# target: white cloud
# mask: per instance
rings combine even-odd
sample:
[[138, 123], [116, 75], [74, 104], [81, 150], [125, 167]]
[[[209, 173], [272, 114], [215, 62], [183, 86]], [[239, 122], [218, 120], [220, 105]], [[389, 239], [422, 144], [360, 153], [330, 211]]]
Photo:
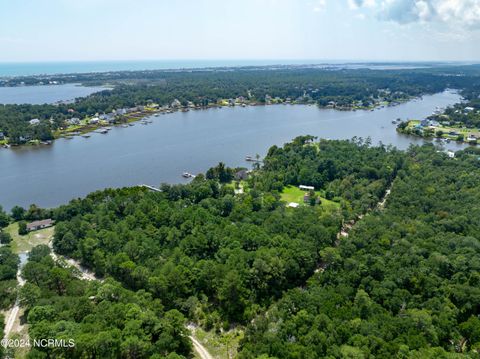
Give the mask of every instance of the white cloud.
[[480, 0], [383, 0], [379, 5], [379, 15], [381, 19], [389, 20], [403, 24], [417, 22], [438, 22], [460, 27], [480, 28]]

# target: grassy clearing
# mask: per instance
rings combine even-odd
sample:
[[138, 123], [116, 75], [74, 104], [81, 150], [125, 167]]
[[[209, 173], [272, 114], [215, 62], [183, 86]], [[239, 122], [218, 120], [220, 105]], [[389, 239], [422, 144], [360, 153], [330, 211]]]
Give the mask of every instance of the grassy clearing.
[[5, 230], [7, 232], [12, 236], [12, 242], [11, 244], [13, 253], [22, 253], [30, 251], [34, 246], [42, 244], [48, 244], [53, 235], [54, 231], [54, 227], [47, 228], [40, 230], [28, 233], [27, 235], [18, 235], [18, 221], [9, 225]]
[[[219, 334], [212, 331], [207, 332], [200, 328], [195, 328], [195, 337], [207, 350], [214, 358], [223, 359], [236, 358], [240, 341], [243, 337], [244, 334], [242, 330], [236, 329]], [[200, 358], [196, 352], [195, 354], [195, 358]]]
[[[293, 202], [298, 203], [305, 206], [303, 198], [306, 191], [301, 190], [297, 187], [289, 186], [284, 188], [280, 198], [287, 203]], [[320, 191], [315, 191], [316, 195], [320, 198], [321, 202], [321, 206], [328, 211], [332, 211], [336, 210], [340, 208], [340, 204], [336, 202], [327, 199], [322, 196], [324, 194]]]

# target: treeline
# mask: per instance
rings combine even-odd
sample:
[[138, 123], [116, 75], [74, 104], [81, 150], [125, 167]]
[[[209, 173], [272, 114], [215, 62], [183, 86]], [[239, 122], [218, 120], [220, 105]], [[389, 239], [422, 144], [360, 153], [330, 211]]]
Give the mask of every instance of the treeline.
[[16, 289], [17, 283], [16, 276], [19, 264], [19, 257], [11, 251], [11, 247], [12, 237], [5, 229], [10, 223], [12, 219], [0, 205], [0, 309], [4, 310], [7, 309], [14, 304], [16, 297]]
[[[115, 109], [147, 104], [151, 102], [166, 105], [177, 99], [185, 106], [189, 100], [200, 107], [215, 103], [220, 99], [241, 97], [260, 103], [265, 102], [266, 95], [283, 99], [289, 98], [303, 102], [317, 103], [323, 107], [333, 100], [339, 107], [359, 103], [365, 106], [372, 104], [379, 97], [391, 101], [401, 100], [427, 93], [435, 93], [443, 90], [447, 87], [470, 88], [478, 77], [472, 76], [446, 76], [442, 73], [400, 70], [394, 71], [352, 70], [337, 70], [308, 68], [278, 69], [246, 69], [183, 71], [171, 72], [167, 71], [127, 72], [85, 75], [85, 82], [91, 81], [91, 75], [114, 85], [114, 89], [99, 92], [77, 100], [71, 104], [47, 105], [0, 105], [0, 131], [9, 138], [9, 143], [18, 144], [33, 139], [52, 140], [54, 131], [63, 126], [67, 118], [91, 116], [97, 113], [108, 113]], [[32, 126], [28, 123], [33, 119], [40, 119], [40, 124]], [[458, 68], [457, 75], [463, 68]]]
[[[235, 195], [231, 179], [232, 171], [222, 164], [208, 171], [208, 178], [200, 175], [188, 185], [161, 185], [162, 193], [133, 188], [96, 192], [52, 211], [57, 222], [53, 244], [56, 252], [74, 258], [106, 281], [89, 283], [75, 279], [68, 269], [51, 261], [46, 247], [37, 249], [24, 271], [33, 299], [27, 319], [36, 338], [73, 334], [81, 344], [73, 349], [56, 349], [55, 356], [79, 357], [88, 353], [104, 353], [105, 357], [126, 356], [134, 347], [138, 358], [148, 357], [153, 349], [162, 348], [161, 355], [190, 355], [188, 341], [182, 341], [184, 320], [196, 322], [206, 328], [220, 330], [239, 324], [248, 326], [240, 350], [239, 358], [315, 358], [322, 357], [435, 358], [476, 357], [480, 342], [479, 240], [480, 212], [477, 207], [480, 198], [478, 149], [467, 149], [451, 159], [431, 146], [412, 147], [406, 152], [383, 146], [372, 146], [368, 140], [336, 141], [316, 141], [310, 136], [303, 136], [284, 146], [270, 149], [262, 167], [241, 183], [246, 193]], [[286, 208], [280, 197], [284, 185], [314, 185], [316, 189], [341, 203], [340, 211], [325, 210], [321, 205]], [[368, 212], [347, 236], [338, 241], [341, 224]], [[172, 328], [169, 339], [179, 350], [158, 341], [164, 328]], [[377, 204], [393, 183], [392, 191], [384, 210], [377, 209]], [[106, 337], [112, 346], [100, 346]], [[131, 310], [130, 302], [140, 307]]]
[[317, 189], [323, 189], [327, 200], [338, 198], [342, 198], [343, 218], [353, 218], [365, 212], [380, 200], [403, 164], [404, 154], [391, 146], [380, 145], [373, 148], [370, 139], [354, 138], [350, 141], [333, 141], [322, 140], [315, 142], [312, 136], [302, 136], [287, 144], [282, 147], [274, 146], [269, 149], [262, 168], [262, 175], [259, 180], [262, 184], [262, 190], [281, 190], [283, 186], [290, 185], [298, 186], [303, 185], [313, 186]]
[[62, 345], [49, 345], [33, 347], [28, 353], [27, 358], [162, 358], [177, 359], [189, 357], [192, 349], [185, 325], [185, 317], [178, 310], [166, 310], [159, 299], [153, 298], [151, 294], [143, 290], [135, 292], [125, 289], [116, 281], [108, 278], [105, 282], [80, 280], [73, 269], [60, 260], [54, 261], [50, 255], [50, 248], [44, 244], [33, 248], [28, 257], [28, 261], [22, 271], [22, 275], [28, 282], [20, 289], [20, 303], [25, 309], [25, 314], [29, 327], [30, 342], [54, 338]]
[[[19, 256], [12, 252], [11, 246], [10, 246], [12, 239], [9, 233], [4, 230], [9, 224], [11, 219], [9, 215], [0, 207], [0, 310], [7, 311], [15, 303], [17, 295], [17, 273], [20, 263]], [[5, 326], [5, 318], [4, 314], [0, 314], [0, 330], [2, 334]], [[4, 347], [0, 346], [0, 354], [3, 358], [4, 352]]]
[[[341, 213], [324, 213], [321, 208], [303, 208], [293, 212], [286, 209], [280, 199], [280, 187], [267, 191], [262, 189], [276, 186], [261, 172], [249, 178], [249, 191], [236, 197], [232, 186], [221, 186], [218, 181], [198, 176], [190, 185], [162, 186], [162, 193], [147, 193], [137, 190], [117, 191], [100, 193], [59, 208], [54, 214], [57, 222], [53, 244], [57, 252], [76, 258], [101, 276], [109, 275], [133, 290], [146, 289], [162, 301], [166, 308], [182, 308], [185, 314], [207, 322], [221, 317], [223, 324], [248, 322], [262, 307], [267, 306], [285, 290], [302, 284], [311, 276], [319, 262], [319, 250], [334, 243], [342, 218]], [[318, 188], [335, 187], [335, 193], [343, 202], [347, 213], [352, 206], [357, 212], [361, 210], [342, 186], [334, 184], [346, 179], [361, 197], [378, 198], [385, 189], [393, 170], [380, 172], [373, 176], [369, 170], [357, 172], [350, 179], [340, 168], [344, 166], [357, 167], [362, 157], [368, 158], [370, 165], [380, 168], [394, 160], [396, 152], [343, 141], [324, 142], [320, 149], [305, 138], [298, 138], [294, 145], [307, 149], [298, 156], [309, 158], [309, 164], [316, 162], [318, 171], [323, 171], [323, 161], [329, 158], [339, 169]], [[341, 156], [344, 148], [361, 153], [357, 156]], [[208, 173], [222, 173], [225, 168], [221, 165]], [[337, 157], [346, 163], [340, 166]]]
[[291, 290], [249, 325], [239, 358], [316, 358], [321, 357], [344, 358], [477, 358], [480, 344], [480, 290], [478, 284], [480, 265], [480, 244], [478, 239], [480, 215], [477, 204], [480, 200], [478, 151], [469, 150], [458, 154], [456, 159], [448, 159], [445, 154], [436, 152], [433, 146], [409, 148], [405, 162], [394, 181], [392, 193], [383, 212], [378, 211], [366, 216], [338, 246], [323, 250], [322, 259], [328, 264], [326, 270], [313, 276], [309, 281], [307, 288]]

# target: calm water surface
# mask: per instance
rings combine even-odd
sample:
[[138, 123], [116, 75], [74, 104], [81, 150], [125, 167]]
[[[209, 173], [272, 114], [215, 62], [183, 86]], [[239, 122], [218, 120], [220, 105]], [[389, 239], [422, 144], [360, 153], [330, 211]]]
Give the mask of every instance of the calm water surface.
[[87, 87], [76, 84], [64, 84], [62, 85], [23, 86], [11, 87], [0, 87], [0, 104], [37, 104], [54, 103], [60, 101], [66, 101], [73, 100], [78, 97], [82, 97], [87, 96], [93, 93], [101, 91], [108, 88], [102, 87]]
[[136, 61], [93, 61], [71, 62], [48, 62], [0, 63], [0, 77], [22, 76], [48, 74], [58, 74], [96, 72], [119, 71], [128, 71], [170, 69], [204, 68], [225, 67], [250, 66], [293, 65], [303, 65], [308, 64], [323, 67], [335, 66], [336, 67], [357, 69], [358, 68], [368, 68], [382, 70], [408, 69], [417, 68], [428, 66], [428, 64], [397, 63], [350, 63], [342, 60], [332, 61], [306, 59], [292, 60], [279, 59], [273, 60], [246, 59], [238, 60], [203, 60], [193, 59], [191, 60], [158, 60]]
[[[422, 144], [422, 140], [397, 134], [391, 120], [398, 118], [422, 118], [430, 114], [437, 106], [444, 107], [459, 101], [461, 96], [449, 91], [397, 106], [373, 111], [344, 112], [318, 108], [314, 106], [286, 105], [250, 107], [241, 107], [181, 112], [152, 118], [154, 123], [147, 125], [136, 123], [134, 127], [124, 128], [116, 127], [108, 135], [94, 134], [88, 139], [79, 137], [71, 140], [60, 139], [50, 146], [18, 148], [14, 150], [0, 149], [0, 204], [9, 209], [16, 204], [24, 206], [34, 203], [47, 207], [53, 207], [98, 189], [141, 184], [158, 185], [163, 182], [176, 183], [184, 181], [181, 175], [184, 171], [195, 173], [204, 172], [221, 160], [230, 166], [249, 166], [244, 160], [246, 155], [265, 154], [269, 147], [275, 144], [280, 145], [299, 135], [309, 134], [332, 139], [348, 139], [354, 137], [371, 137], [374, 144], [381, 142], [405, 149], [413, 142]], [[461, 149], [461, 145], [451, 143], [451, 149]]]

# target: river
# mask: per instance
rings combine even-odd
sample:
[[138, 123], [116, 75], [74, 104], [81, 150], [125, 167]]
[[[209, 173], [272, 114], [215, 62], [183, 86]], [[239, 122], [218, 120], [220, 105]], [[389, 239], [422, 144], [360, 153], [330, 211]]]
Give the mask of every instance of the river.
[[[443, 92], [397, 106], [370, 111], [340, 111], [300, 105], [281, 105], [225, 108], [182, 112], [152, 117], [153, 123], [146, 125], [138, 123], [128, 128], [116, 127], [107, 134], [94, 134], [89, 138], [59, 139], [49, 146], [0, 149], [0, 203], [6, 210], [15, 205], [27, 206], [32, 203], [47, 207], [53, 207], [98, 189], [144, 184], [157, 185], [163, 182], [178, 183], [186, 181], [180, 175], [185, 171], [195, 173], [204, 172], [221, 160], [230, 166], [250, 166], [244, 160], [246, 155], [265, 154], [269, 147], [275, 144], [280, 145], [299, 135], [309, 134], [329, 139], [348, 139], [354, 136], [371, 138], [374, 145], [380, 141], [404, 149], [412, 143], [423, 143], [422, 139], [404, 136], [396, 132], [392, 119], [422, 118], [430, 114], [437, 106], [445, 107], [459, 101], [461, 96], [452, 92]], [[463, 148], [461, 144], [451, 143], [450, 147], [455, 150]]]
[[61, 101], [71, 101], [79, 97], [84, 97], [96, 92], [109, 89], [105, 87], [95, 86], [88, 87], [77, 84], [69, 83], [71, 84], [53, 85], [23, 86], [7, 87], [0, 87], [0, 104], [38, 104], [53, 103]]

